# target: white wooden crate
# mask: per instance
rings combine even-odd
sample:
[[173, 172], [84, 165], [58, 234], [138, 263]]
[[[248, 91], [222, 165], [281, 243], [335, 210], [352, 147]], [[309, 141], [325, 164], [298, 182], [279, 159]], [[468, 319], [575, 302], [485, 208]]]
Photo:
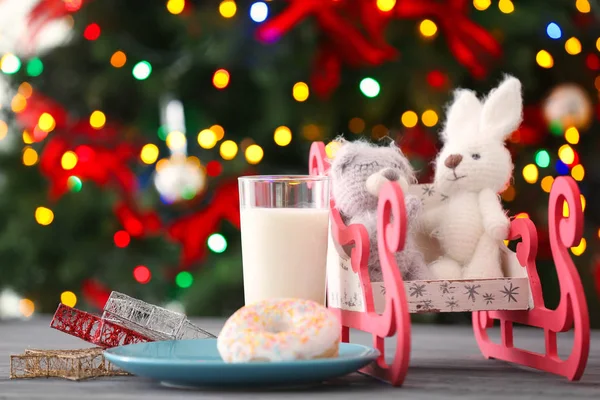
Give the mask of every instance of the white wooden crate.
[[[435, 312], [456, 312], [490, 310], [525, 310], [533, 306], [529, 282], [525, 269], [519, 263], [514, 252], [502, 244], [502, 266], [505, 277], [493, 279], [478, 279], [406, 281], [404, 283], [410, 313]], [[365, 301], [358, 275], [352, 269], [348, 252], [335, 242], [330, 233], [329, 238], [327, 269], [328, 291], [327, 300], [330, 307], [359, 312], [365, 311]], [[424, 207], [434, 207], [446, 197], [442, 194], [436, 194], [430, 185], [416, 185], [411, 188], [411, 193], [420, 197]], [[436, 240], [424, 235], [417, 235], [416, 239], [425, 256], [428, 263], [438, 258], [441, 253]], [[383, 282], [372, 282], [373, 299], [376, 312], [382, 313], [385, 306], [385, 294], [386, 288]]]

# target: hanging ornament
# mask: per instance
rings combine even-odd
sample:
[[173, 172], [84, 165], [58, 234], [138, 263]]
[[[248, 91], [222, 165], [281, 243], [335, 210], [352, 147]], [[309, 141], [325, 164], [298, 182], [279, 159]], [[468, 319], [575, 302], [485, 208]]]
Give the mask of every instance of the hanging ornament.
[[543, 110], [546, 120], [551, 127], [556, 126], [563, 130], [569, 127], [582, 128], [586, 128], [591, 121], [593, 112], [591, 100], [588, 95], [580, 86], [573, 84], [563, 84], [555, 87], [543, 103]]
[[206, 172], [196, 160], [187, 158], [187, 140], [185, 134], [185, 120], [183, 104], [178, 100], [168, 95], [161, 99], [161, 123], [167, 130], [166, 142], [171, 154], [169, 158], [157, 163], [154, 179], [155, 186], [164, 202], [169, 204], [192, 199], [206, 187]]
[[156, 172], [154, 180], [155, 186], [162, 198], [168, 204], [184, 200], [191, 200], [206, 187], [206, 175], [203, 169], [196, 163], [186, 158], [172, 157], [168, 160], [165, 160], [165, 164], [160, 167]]

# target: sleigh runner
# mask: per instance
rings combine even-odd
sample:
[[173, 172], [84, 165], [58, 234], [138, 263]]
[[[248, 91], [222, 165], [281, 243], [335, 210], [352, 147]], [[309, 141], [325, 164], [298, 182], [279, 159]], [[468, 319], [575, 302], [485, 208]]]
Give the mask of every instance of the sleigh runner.
[[[560, 287], [561, 299], [557, 310], [545, 308], [541, 287], [536, 269], [537, 234], [533, 222], [528, 219], [516, 219], [511, 222], [509, 240], [521, 239], [514, 253], [501, 243], [503, 278], [417, 281], [402, 281], [393, 253], [402, 249], [407, 233], [406, 214], [403, 191], [397, 183], [388, 182], [380, 193], [377, 214], [378, 248], [384, 282], [371, 282], [368, 271], [369, 239], [365, 228], [357, 224], [346, 226], [335, 206], [335, 199], [331, 199], [331, 220], [327, 268], [327, 305], [338, 314], [342, 323], [342, 340], [348, 341], [350, 328], [372, 333], [374, 346], [380, 350], [382, 355], [375, 365], [368, 366], [363, 372], [398, 386], [403, 383], [408, 369], [410, 349], [410, 313], [472, 311], [474, 333], [481, 351], [486, 358], [495, 358], [546, 371], [575, 380], [580, 378], [586, 365], [589, 349], [589, 317], [580, 279], [567, 250], [579, 242], [583, 227], [583, 218], [578, 187], [570, 177], [560, 177], [555, 180], [550, 196], [549, 213], [550, 239]], [[545, 333], [546, 350], [543, 355], [514, 347], [513, 326], [514, 322], [543, 329]], [[315, 141], [310, 150], [309, 172], [314, 175], [326, 174], [328, 168], [324, 143]], [[428, 185], [415, 185], [409, 190], [421, 198], [425, 210], [444, 200], [443, 193], [434, 193]], [[574, 345], [570, 356], [564, 360], [557, 357], [557, 332], [574, 331]], [[439, 245], [431, 237], [418, 237], [419, 245], [429, 262], [440, 255]], [[396, 352], [391, 363], [387, 364], [384, 349], [384, 338], [396, 335]], [[497, 344], [488, 339], [488, 330], [493, 327], [496, 320], [500, 324], [501, 343]], [[569, 217], [563, 217], [562, 211], [565, 200], [570, 210]]]

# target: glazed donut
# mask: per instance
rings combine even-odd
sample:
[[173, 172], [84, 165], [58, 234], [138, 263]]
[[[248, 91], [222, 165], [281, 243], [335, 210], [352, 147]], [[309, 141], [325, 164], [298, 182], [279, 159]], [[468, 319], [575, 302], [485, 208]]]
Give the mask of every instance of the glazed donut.
[[240, 363], [258, 361], [286, 361], [304, 359], [327, 358], [337, 357], [338, 353], [341, 329], [339, 321], [328, 309], [313, 301], [297, 299], [269, 299], [251, 304], [241, 308], [232, 315], [226, 322], [217, 339], [217, 348], [223, 360], [227, 363]]

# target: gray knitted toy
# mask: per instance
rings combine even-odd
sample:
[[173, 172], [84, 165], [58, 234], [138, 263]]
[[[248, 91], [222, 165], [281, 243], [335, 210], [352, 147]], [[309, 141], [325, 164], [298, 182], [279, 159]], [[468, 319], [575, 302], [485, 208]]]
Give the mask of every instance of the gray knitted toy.
[[[355, 224], [361, 224], [365, 226], [370, 238], [370, 251], [368, 263], [371, 282], [382, 282], [383, 280], [379, 259], [377, 243], [377, 216], [378, 194], [382, 184], [388, 181], [397, 181], [403, 189], [409, 226], [415, 220], [420, 207], [420, 201], [417, 197], [407, 194], [408, 184], [416, 182], [411, 165], [393, 141], [389, 146], [376, 146], [363, 141], [349, 142], [343, 139], [336, 139], [341, 145], [337, 151], [331, 163], [330, 175], [332, 188], [332, 195], [346, 225]], [[422, 280], [431, 278], [422, 253], [418, 249], [414, 241], [411, 237], [409, 229], [404, 249], [395, 256], [402, 276], [406, 280]]]

